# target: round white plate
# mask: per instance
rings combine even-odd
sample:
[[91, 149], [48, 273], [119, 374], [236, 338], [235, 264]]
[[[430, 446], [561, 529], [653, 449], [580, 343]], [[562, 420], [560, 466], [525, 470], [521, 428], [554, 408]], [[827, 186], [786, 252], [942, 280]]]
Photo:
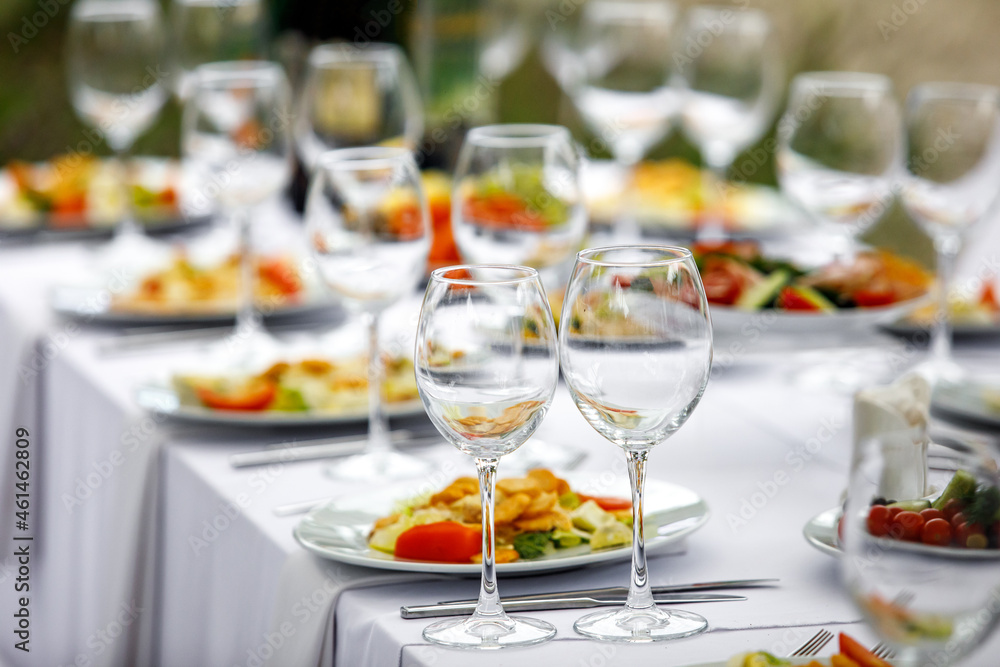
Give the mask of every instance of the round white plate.
[[[823, 667], [830, 667], [831, 663], [829, 658], [805, 657], [807, 658], [781, 658], [784, 662], [793, 667], [808, 665], [814, 661], [819, 663]], [[700, 663], [696, 665], [689, 665], [685, 667], [728, 667], [728, 661], [719, 661], [707, 663]]]
[[[345, 412], [292, 412], [270, 411], [251, 412], [215, 410], [197, 406], [183, 405], [174, 389], [162, 384], [150, 384], [137, 387], [134, 400], [143, 408], [178, 420], [195, 423], [246, 426], [307, 426], [364, 422], [368, 419], [367, 408]], [[402, 417], [424, 415], [424, 409], [421, 400], [387, 403], [382, 410], [389, 417]]]
[[[378, 492], [334, 501], [307, 514], [294, 529], [295, 538], [309, 551], [331, 560], [386, 570], [477, 576], [481, 573], [481, 565], [404, 560], [370, 548], [367, 543], [367, 537], [375, 520], [390, 513], [395, 503], [405, 498], [406, 487], [394, 487]], [[709, 510], [705, 501], [692, 491], [680, 486], [648, 479], [644, 501], [647, 508], [645, 523], [647, 551], [652, 552], [674, 543], [703, 526], [709, 518]], [[628, 561], [631, 557], [631, 545], [592, 553], [586, 544], [569, 549], [557, 550], [554, 554], [538, 559], [497, 564], [499, 574], [532, 574], [570, 569], [612, 561]], [[630, 497], [628, 482], [623, 481], [602, 491], [602, 495]], [[587, 474], [576, 473], [565, 477], [574, 489], [585, 488], [591, 479]]]
[[767, 309], [755, 311], [746, 311], [732, 307], [709, 304], [714, 329], [720, 332], [738, 334], [753, 330], [761, 334], [818, 334], [847, 333], [875, 328], [882, 324], [896, 320], [903, 314], [924, 301], [926, 296], [883, 307], [843, 309], [832, 313], [797, 313]]
[[[824, 553], [840, 557], [843, 553], [837, 541], [837, 525], [843, 512], [840, 507], [830, 509], [815, 516], [803, 527], [803, 533], [808, 543]], [[937, 554], [946, 553], [949, 557], [965, 560], [993, 560], [1000, 559], [1000, 550], [994, 549], [964, 549], [958, 548], [930, 546], [919, 543], [888, 539], [883, 539], [878, 541], [895, 549], [924, 553], [932, 552]]]
[[1000, 429], [1000, 406], [994, 406], [987, 402], [983, 395], [984, 390], [992, 390], [1000, 398], [1000, 379], [993, 378], [992, 382], [987, 379], [975, 380], [959, 383], [942, 383], [935, 387], [932, 397], [931, 407], [935, 414], [942, 417], [971, 422], [993, 429]]

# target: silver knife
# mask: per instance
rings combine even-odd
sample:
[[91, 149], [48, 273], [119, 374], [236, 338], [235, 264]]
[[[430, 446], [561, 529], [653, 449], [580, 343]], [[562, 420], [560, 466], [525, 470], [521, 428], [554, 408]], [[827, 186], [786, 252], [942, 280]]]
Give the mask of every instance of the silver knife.
[[[325, 439], [318, 444], [308, 445], [293, 444], [279, 445], [259, 451], [234, 454], [228, 458], [232, 467], [237, 468], [319, 459], [351, 454], [361, 450], [366, 442], [366, 437], [362, 435]], [[436, 432], [418, 437], [413, 432], [402, 430], [391, 432], [390, 439], [395, 444], [418, 445], [429, 444], [441, 440], [441, 436]]]
[[[668, 585], [651, 587], [651, 592], [655, 595], [674, 593], [727, 589], [765, 587], [774, 586], [780, 581], [776, 578], [718, 581], [689, 584]], [[622, 586], [577, 590], [571, 591], [502, 597], [500, 601], [504, 604], [509, 603], [542, 599], [561, 599], [565, 598], [627, 596], [629, 588]], [[467, 599], [463, 600], [440, 601], [439, 605], [466, 604], [475, 604], [476, 600]]]
[[[622, 596], [600, 597], [581, 596], [570, 598], [544, 598], [503, 604], [504, 610], [510, 612], [524, 612], [567, 609], [576, 609], [624, 605], [626, 598]], [[468, 615], [476, 609], [476, 602], [467, 604], [421, 605], [400, 607], [401, 618], [409, 619]], [[720, 601], [744, 601], [746, 597], [740, 596], [704, 593], [693, 593], [689, 594], [669, 594], [654, 596], [656, 604], [683, 604]]]

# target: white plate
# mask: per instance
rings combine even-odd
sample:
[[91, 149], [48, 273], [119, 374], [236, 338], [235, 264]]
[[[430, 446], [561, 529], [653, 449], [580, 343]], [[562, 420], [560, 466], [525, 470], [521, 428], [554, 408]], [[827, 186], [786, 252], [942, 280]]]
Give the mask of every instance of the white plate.
[[[808, 665], [814, 661], [818, 662], [822, 667], [830, 667], [831, 663], [829, 658], [806, 657], [808, 658], [780, 658], [793, 667]], [[707, 663], [700, 663], [696, 665], [688, 665], [684, 667], [727, 667], [728, 661], [724, 660]]]
[[938, 385], [933, 392], [931, 405], [935, 414], [947, 418], [971, 422], [993, 429], [1000, 429], [1000, 407], [991, 406], [983, 397], [983, 390], [991, 390], [1000, 397], [1000, 378], [993, 378], [992, 381], [985, 379], [974, 380], [960, 383], [943, 383]]
[[903, 314], [924, 301], [926, 297], [914, 299], [883, 307], [843, 309], [832, 313], [797, 313], [767, 309], [755, 311], [746, 311], [731, 307], [710, 304], [713, 328], [722, 333], [739, 334], [750, 330], [763, 334], [816, 334], [847, 333], [872, 329], [882, 324], [896, 320]]
[[[183, 421], [199, 423], [252, 426], [307, 426], [363, 422], [368, 420], [367, 408], [344, 412], [290, 412], [272, 411], [250, 412], [215, 410], [197, 406], [182, 405], [178, 396], [171, 387], [161, 384], [146, 384], [137, 388], [135, 395], [136, 402], [145, 409]], [[425, 414], [421, 400], [385, 404], [383, 411], [388, 417], [401, 417], [416, 416]]]
[[[830, 509], [815, 516], [803, 527], [803, 533], [808, 543], [828, 555], [841, 556], [843, 552], [837, 541], [837, 525], [840, 519], [842, 511], [840, 507]], [[947, 547], [929, 546], [921, 543], [896, 540], [886, 538], [877, 540], [888, 548], [923, 553], [945, 554], [949, 557], [964, 560], [1000, 560], [1000, 549], [966, 549]]]
[[[408, 487], [396, 487], [396, 492], [391, 488], [375, 493], [335, 501], [308, 514], [294, 529], [295, 538], [309, 551], [331, 560], [386, 570], [479, 576], [482, 565], [403, 560], [368, 547], [367, 537], [375, 520], [390, 513], [394, 504], [405, 497]], [[707, 505], [697, 494], [683, 487], [654, 480], [648, 480], [644, 499], [647, 509], [645, 523], [647, 551], [652, 552], [674, 543], [703, 526], [710, 516]], [[563, 570], [612, 561], [628, 561], [631, 557], [631, 546], [591, 552], [588, 545], [559, 550], [553, 555], [538, 559], [497, 564], [499, 574], [531, 574]], [[602, 491], [602, 495], [629, 497], [631, 491], [625, 481]], [[586, 488], [591, 477], [578, 473], [565, 476], [574, 489]]]

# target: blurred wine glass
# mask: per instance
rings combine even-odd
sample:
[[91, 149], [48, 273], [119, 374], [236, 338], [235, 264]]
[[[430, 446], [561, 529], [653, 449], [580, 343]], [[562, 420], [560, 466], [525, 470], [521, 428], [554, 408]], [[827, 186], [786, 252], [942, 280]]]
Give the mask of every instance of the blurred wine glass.
[[579, 183], [580, 159], [568, 129], [559, 126], [510, 124], [474, 128], [467, 135], [456, 167], [452, 215], [454, 236], [461, 255], [468, 262], [526, 265], [538, 270], [545, 288], [551, 296], [559, 296], [565, 287], [575, 253], [580, 247], [586, 228], [586, 215]]
[[379, 343], [379, 320], [384, 310], [413, 291], [423, 276], [430, 244], [429, 212], [419, 172], [410, 150], [398, 147], [362, 147], [329, 151], [317, 163], [309, 193], [305, 213], [308, 242], [323, 281], [349, 307], [361, 315], [367, 327], [368, 343], [369, 436], [365, 452], [329, 467], [330, 475], [350, 479], [386, 479], [412, 477], [428, 469], [427, 463], [413, 456], [395, 452], [389, 441], [382, 403], [384, 370]]
[[671, 437], [686, 421], [702, 397], [709, 378], [713, 351], [711, 322], [705, 292], [695, 261], [687, 249], [661, 246], [620, 246], [580, 251], [568, 286], [560, 323], [560, 357], [563, 374], [577, 408], [593, 428], [607, 440], [625, 451], [632, 486], [633, 532], [632, 576], [625, 608], [593, 613], [579, 619], [573, 627], [584, 636], [610, 641], [643, 642], [680, 638], [705, 631], [707, 620], [690, 612], [657, 608], [650, 592], [643, 533], [643, 497], [646, 463], [651, 449]]
[[182, 125], [182, 154], [194, 171], [201, 176], [200, 185], [201, 193], [215, 198], [224, 210], [232, 212], [239, 234], [239, 252], [241, 264], [241, 293], [234, 340], [240, 342], [243, 350], [237, 364], [246, 367], [254, 357], [262, 355], [271, 343], [262, 326], [255, 296], [255, 263], [252, 220], [253, 208], [278, 194], [287, 185], [291, 172], [291, 149], [289, 133], [290, 89], [281, 65], [266, 61], [238, 61], [205, 64], [196, 68], [192, 93], [185, 107]]
[[267, 27], [266, 8], [261, 0], [173, 0], [171, 7], [172, 47], [173, 64], [172, 68], [174, 91], [180, 100], [186, 100], [194, 89], [194, 69], [200, 65], [214, 62], [250, 59], [258, 60], [266, 56], [267, 46]]
[[479, 602], [473, 615], [466, 619], [451, 619], [428, 626], [422, 634], [429, 642], [452, 647], [494, 649], [535, 644], [550, 640], [557, 632], [551, 624], [534, 619], [506, 616], [500, 600], [495, 573], [494, 494], [499, 459], [517, 450], [537, 429], [551, 404], [559, 374], [556, 328], [536, 271], [522, 266], [468, 266], [435, 269], [429, 280], [419, 320], [415, 352], [416, 379], [421, 398], [433, 424], [449, 442], [465, 454], [475, 457], [480, 483], [482, 511], [482, 572]]
[[792, 82], [787, 109], [778, 126], [779, 148], [777, 158], [778, 177], [783, 191], [831, 231], [835, 257], [846, 264], [853, 259], [855, 238], [880, 219], [889, 208], [894, 198], [896, 181], [902, 169], [903, 140], [900, 113], [894, 97], [891, 80], [882, 75], [850, 72], [816, 72], [797, 75]]
[[932, 332], [933, 372], [937, 375], [956, 376], [957, 369], [951, 361], [951, 332], [948, 303], [955, 262], [966, 231], [985, 217], [996, 201], [1000, 188], [1000, 90], [991, 86], [954, 83], [929, 83], [914, 87], [908, 96], [905, 109], [905, 122], [908, 145], [907, 168], [902, 191], [902, 202], [908, 213], [932, 238], [937, 255], [939, 309]]
[[[576, 72], [565, 74], [570, 83], [570, 96], [585, 122], [608, 146], [618, 164], [630, 177], [634, 168], [652, 147], [665, 138], [679, 109], [679, 96], [671, 82], [673, 71], [673, 36], [677, 11], [673, 4], [664, 0], [592, 0], [583, 10], [578, 39], [580, 64]], [[620, 224], [622, 235], [637, 236], [626, 192]]]
[[[681, 119], [684, 131], [698, 147], [710, 171], [717, 198], [724, 196], [728, 170], [739, 153], [760, 139], [772, 122], [781, 86], [781, 69], [770, 19], [764, 11], [729, 7], [698, 6], [688, 10], [677, 55], [679, 82], [684, 90]], [[709, 239], [726, 236], [718, 206], [717, 214], [710, 217], [700, 229], [700, 235]]]
[[[899, 453], [921, 445], [913, 430], [885, 433], [860, 444], [853, 465], [842, 527], [844, 556], [841, 560], [843, 578], [852, 598], [880, 639], [896, 652], [891, 664], [901, 667], [947, 667], [958, 663], [990, 636], [1000, 618], [1000, 559], [996, 515], [1000, 502], [1000, 486], [994, 454], [973, 443], [934, 446], [936, 466], [927, 471], [927, 484], [919, 498], [885, 497], [900, 485]], [[886, 506], [889, 500], [910, 502], [900, 510]], [[927, 510], [913, 511], [932, 504]]]
[[164, 44], [165, 38], [159, 5], [151, 0], [80, 0], [73, 7], [69, 20], [66, 55], [70, 94], [74, 109], [83, 122], [98, 130], [118, 160], [124, 213], [116, 229], [116, 239], [109, 253], [127, 257], [141, 243], [141, 230], [134, 218], [131, 189], [127, 177], [129, 152], [137, 138], [154, 123], [167, 98], [165, 83], [159, 75], [165, 62]]
[[295, 133], [299, 154], [308, 169], [314, 169], [321, 155], [327, 150], [372, 145], [400, 145], [414, 151], [423, 135], [423, 114], [419, 91], [409, 64], [403, 52], [396, 45], [371, 42], [362, 46], [346, 43], [331, 43], [318, 46], [310, 53], [303, 91], [300, 97]]

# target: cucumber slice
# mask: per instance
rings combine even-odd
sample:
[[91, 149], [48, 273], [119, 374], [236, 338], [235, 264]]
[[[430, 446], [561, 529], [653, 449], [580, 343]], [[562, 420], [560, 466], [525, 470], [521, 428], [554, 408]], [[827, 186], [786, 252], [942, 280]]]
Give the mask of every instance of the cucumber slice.
[[791, 277], [787, 271], [779, 270], [770, 274], [761, 282], [744, 292], [735, 303], [736, 308], [743, 310], [756, 311], [761, 309], [774, 300], [780, 291], [787, 283]]

